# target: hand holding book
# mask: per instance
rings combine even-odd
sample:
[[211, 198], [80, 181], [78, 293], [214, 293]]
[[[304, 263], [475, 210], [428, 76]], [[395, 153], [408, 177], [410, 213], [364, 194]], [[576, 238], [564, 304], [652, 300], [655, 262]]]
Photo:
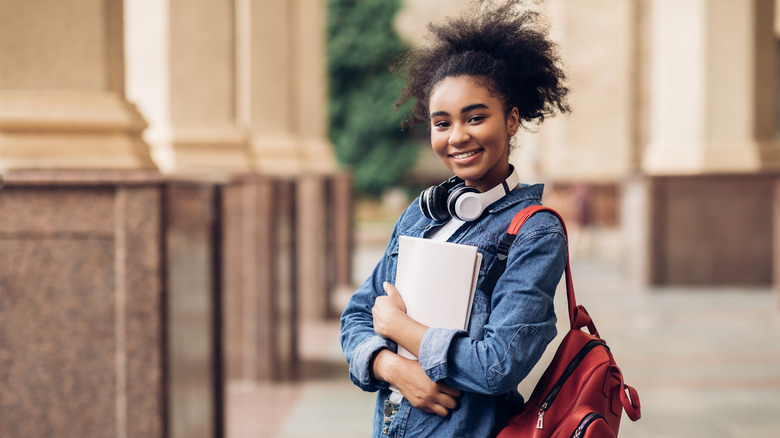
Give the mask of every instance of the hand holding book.
[[[441, 382], [432, 382], [416, 360], [399, 356], [387, 350], [378, 353], [373, 363], [373, 373], [375, 377], [390, 383], [393, 391], [406, 397], [413, 406], [428, 413], [445, 416], [457, 406], [457, 399], [461, 392]], [[414, 354], [418, 354], [421, 341], [427, 327], [410, 318], [406, 313], [406, 308], [398, 291], [393, 284], [385, 282], [383, 287], [387, 295], [378, 297], [372, 310], [374, 329], [377, 334], [394, 340]]]
[[[481, 264], [481, 255], [474, 246], [432, 241], [427, 239], [402, 236], [400, 239], [396, 280], [397, 287], [387, 282], [382, 285], [387, 295], [377, 297], [372, 312], [375, 333], [399, 343], [397, 360], [416, 362], [423, 336], [429, 327], [436, 327], [462, 330], [467, 328], [474, 294]], [[449, 393], [454, 390], [440, 382], [426, 382], [437, 386], [433, 393], [446, 394], [447, 399], [457, 395]], [[393, 391], [401, 393], [401, 388], [387, 379]], [[385, 359], [381, 353], [377, 355], [377, 361]], [[419, 390], [411, 390], [416, 394]]]
[[428, 327], [416, 321], [408, 316], [406, 312], [406, 307], [402, 298], [395, 286], [387, 282], [382, 285], [387, 295], [378, 297], [372, 310], [373, 316], [374, 331], [379, 335], [393, 340], [417, 356], [423, 334]]

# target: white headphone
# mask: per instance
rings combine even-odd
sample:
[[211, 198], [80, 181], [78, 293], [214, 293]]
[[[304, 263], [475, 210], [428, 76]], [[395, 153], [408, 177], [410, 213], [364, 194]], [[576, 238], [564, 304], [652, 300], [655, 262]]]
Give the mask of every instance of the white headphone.
[[503, 197], [518, 185], [519, 177], [513, 166], [510, 165], [510, 176], [500, 184], [485, 192], [480, 192], [474, 187], [464, 185], [464, 181], [456, 176], [452, 177], [438, 185], [424, 190], [420, 196], [420, 208], [424, 216], [437, 221], [444, 221], [452, 217], [466, 222], [471, 221], [479, 217], [485, 208]]

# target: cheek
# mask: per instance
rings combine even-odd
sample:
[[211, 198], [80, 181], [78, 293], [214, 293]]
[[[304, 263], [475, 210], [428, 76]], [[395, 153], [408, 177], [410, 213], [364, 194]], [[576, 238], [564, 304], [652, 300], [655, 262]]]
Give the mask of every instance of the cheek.
[[435, 153], [441, 155], [446, 153], [446, 149], [448, 142], [448, 137], [440, 133], [435, 133], [435, 132], [430, 135], [431, 146]]
[[497, 126], [493, 129], [485, 133], [485, 139], [489, 139], [489, 143], [497, 147], [501, 147], [505, 146], [508, 141], [509, 137], [509, 133], [502, 124], [501, 126]]

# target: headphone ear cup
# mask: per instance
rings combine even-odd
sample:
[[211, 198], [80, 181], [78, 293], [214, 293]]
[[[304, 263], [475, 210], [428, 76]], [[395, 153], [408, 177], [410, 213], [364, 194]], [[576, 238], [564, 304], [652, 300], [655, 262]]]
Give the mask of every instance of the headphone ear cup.
[[[476, 219], [482, 212], [481, 204], [477, 196], [473, 196], [480, 194], [479, 190], [474, 187], [468, 186], [462, 186], [452, 191], [449, 195], [447, 202], [447, 208], [450, 215], [455, 218], [467, 222]], [[463, 202], [465, 201], [472, 201], [470, 202]], [[470, 196], [469, 194], [475, 194]]]
[[450, 217], [447, 211], [446, 203], [447, 191], [440, 186], [433, 186], [421, 192], [420, 199], [420, 207], [424, 216], [437, 221], [442, 221], [446, 220]]

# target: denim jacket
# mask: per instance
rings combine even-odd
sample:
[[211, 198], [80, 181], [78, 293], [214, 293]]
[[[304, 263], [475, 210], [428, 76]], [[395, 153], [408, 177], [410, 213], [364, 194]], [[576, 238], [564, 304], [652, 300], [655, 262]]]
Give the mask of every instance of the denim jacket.
[[373, 379], [371, 369], [372, 358], [382, 349], [397, 350], [397, 344], [379, 336], [373, 330], [372, 308], [376, 297], [384, 294], [382, 283], [395, 281], [399, 236], [425, 237], [446, 223], [433, 221], [421, 215], [418, 198], [406, 210], [397, 221], [385, 253], [370, 276], [351, 297], [341, 317], [341, 345], [347, 361], [352, 382], [365, 391], [378, 391], [374, 417], [374, 437], [494, 437], [511, 414], [519, 411], [523, 401], [516, 387], [539, 360], [546, 347], [556, 336], [556, 318], [553, 306], [554, 293], [564, 271], [567, 255], [565, 233], [559, 219], [547, 212], [537, 213], [526, 223], [511, 246], [505, 272], [498, 280], [490, 299], [479, 287], [496, 256], [496, 249], [515, 213], [525, 207], [541, 203], [543, 185], [519, 186], [491, 205], [481, 217], [463, 225], [449, 238], [450, 242], [476, 246], [484, 258], [467, 331], [433, 328], [426, 329], [419, 351], [420, 364], [432, 381], [441, 381], [462, 391], [457, 407], [446, 417], [438, 417], [415, 408], [404, 398], [389, 424], [385, 424], [384, 407], [390, 392], [388, 383]]

